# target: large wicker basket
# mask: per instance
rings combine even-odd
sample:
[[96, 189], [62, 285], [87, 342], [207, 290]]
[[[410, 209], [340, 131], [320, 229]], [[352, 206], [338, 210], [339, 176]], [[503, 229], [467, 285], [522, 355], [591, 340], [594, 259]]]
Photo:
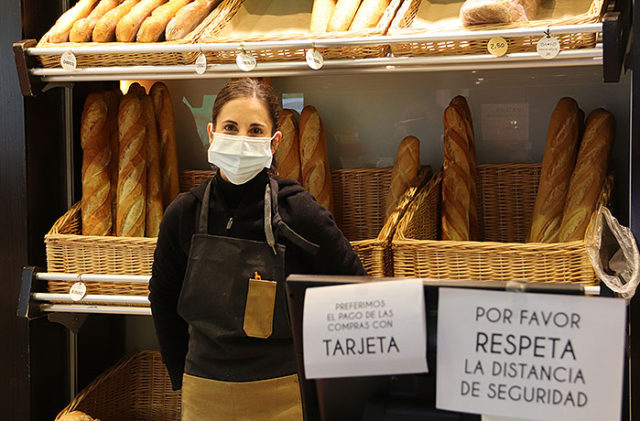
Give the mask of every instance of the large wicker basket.
[[[390, 243], [397, 224], [417, 189], [413, 188], [408, 191], [398, 207], [385, 223], [384, 215], [386, 195], [391, 181], [391, 168], [381, 169], [349, 169], [332, 171], [336, 220], [362, 261], [369, 274], [373, 276], [391, 276], [391, 266]], [[81, 236], [81, 225], [80, 204], [77, 203], [59, 219], [45, 237], [47, 257], [47, 268], [49, 272], [104, 274], [119, 275], [150, 275], [156, 238], [101, 236]], [[87, 282], [87, 293], [113, 295], [148, 295], [148, 289], [146, 283], [110, 282]], [[212, 176], [213, 171], [183, 171], [180, 178], [181, 190], [186, 191]], [[48, 281], [48, 291], [56, 293], [67, 293], [74, 281]], [[431, 175], [431, 169], [426, 167], [421, 172], [420, 183]]]
[[[596, 284], [596, 278], [585, 248], [584, 241], [561, 243], [524, 243], [531, 223], [532, 213], [536, 197], [541, 165], [537, 164], [514, 164], [496, 165], [478, 165], [479, 218], [484, 228], [484, 241], [439, 241], [439, 234], [442, 173], [437, 174], [416, 197], [399, 223], [392, 242], [394, 269], [394, 276], [448, 279], [507, 281], [522, 280], [541, 282], [571, 282], [587, 284]], [[601, 202], [607, 202], [613, 179], [609, 178], [603, 189]]]
[[[285, 32], [286, 28], [282, 28], [280, 34], [276, 28], [267, 34], [253, 37], [236, 37], [232, 35], [224, 37], [212, 36], [203, 31], [197, 38], [197, 42], [204, 43], [245, 42], [304, 40], [358, 38], [385, 35], [400, 5], [402, 0], [391, 0], [376, 27], [358, 31], [329, 32], [316, 34], [305, 32], [297, 33]], [[318, 48], [324, 59], [356, 59], [376, 57], [382, 57], [386, 55], [388, 48], [384, 45], [376, 45], [374, 46], [350, 46], [323, 48]], [[270, 61], [304, 61], [306, 50], [297, 48], [284, 48], [280, 49], [260, 50], [248, 50], [259, 62]], [[220, 63], [234, 63], [237, 55], [241, 51], [219, 51], [206, 53], [209, 61]], [[309, 10], [311, 10], [312, 0], [298, 0], [309, 4]], [[274, 27], [278, 28], [278, 20], [274, 18], [273, 23]], [[241, 4], [245, 0], [236, 0]]]
[[59, 413], [56, 420], [73, 411], [78, 410], [102, 421], [179, 421], [181, 417], [181, 392], [172, 390], [170, 380], [161, 359], [160, 353], [152, 351], [140, 351], [128, 358], [122, 360], [97, 378], [77, 395], [68, 406]]
[[[178, 53], [174, 52], [158, 53], [129, 53], [107, 54], [75, 54], [78, 67], [138, 66], [191, 64], [198, 54], [194, 53]], [[216, 33], [224, 27], [237, 8], [237, 0], [223, 0], [204, 21], [182, 40], [161, 42], [156, 44], [167, 45], [178, 45], [194, 43], [197, 36], [206, 24], [216, 28]], [[78, 47], [132, 46], [139, 46], [145, 44], [116, 42], [102, 43], [93, 42], [81, 43], [51, 43], [48, 32], [41, 39], [37, 47], [65, 48], [71, 50]], [[39, 58], [44, 68], [53, 68], [61, 66], [61, 55], [41, 55]]]
[[[542, 29], [539, 36], [532, 36], [505, 38], [508, 44], [508, 53], [536, 51], [537, 43], [549, 26], [586, 24], [599, 22], [604, 0], [593, 0], [588, 10], [579, 13], [571, 17], [530, 21], [511, 24], [479, 25], [464, 30], [499, 30], [528, 27], [538, 27]], [[487, 44], [490, 39], [475, 40], [464, 39], [436, 42], [420, 42], [400, 44], [391, 44], [391, 50], [395, 56], [422, 56], [445, 55], [487, 54]], [[421, 3], [430, 1], [436, 5], [432, 0], [404, 0], [389, 29], [389, 35], [415, 35], [427, 33], [436, 34], [443, 31], [462, 30], [458, 23], [451, 27], [450, 22], [455, 20], [458, 16], [448, 16], [447, 23], [430, 25], [426, 28], [416, 28], [412, 27], [420, 8]], [[597, 33], [577, 33], [561, 34], [553, 34], [559, 41], [562, 50], [593, 47], [596, 43]], [[457, 0], [461, 7], [465, 0]]]

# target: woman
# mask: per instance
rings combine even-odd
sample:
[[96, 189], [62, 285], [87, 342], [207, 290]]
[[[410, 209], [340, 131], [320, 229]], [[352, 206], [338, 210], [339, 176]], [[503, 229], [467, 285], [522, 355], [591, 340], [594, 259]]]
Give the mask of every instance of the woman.
[[181, 194], [166, 210], [160, 229], [149, 288], [152, 313], [164, 363], [168, 370], [174, 389], [182, 388], [182, 420], [302, 420], [302, 410], [296, 365], [285, 297], [284, 280], [290, 273], [367, 275], [360, 261], [328, 212], [295, 181], [273, 177], [268, 169], [282, 136], [277, 127], [280, 106], [271, 88], [253, 79], [240, 79], [228, 83], [217, 96], [208, 128], [210, 140], [209, 161], [220, 169], [217, 175], [189, 192]]

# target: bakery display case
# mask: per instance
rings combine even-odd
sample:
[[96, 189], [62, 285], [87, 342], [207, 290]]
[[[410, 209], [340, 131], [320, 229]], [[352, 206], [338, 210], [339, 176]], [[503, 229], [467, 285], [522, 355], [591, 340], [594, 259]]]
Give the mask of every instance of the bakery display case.
[[[77, 393], [78, 338], [83, 332], [76, 317], [95, 314], [124, 316], [123, 336], [128, 350], [158, 346], [153, 340], [137, 338], [137, 332], [153, 330], [149, 316], [150, 312], [147, 290], [155, 240], [149, 237], [83, 237], [79, 201], [81, 197], [80, 112], [89, 92], [118, 89], [121, 81], [164, 82], [170, 90], [175, 118], [181, 191], [186, 191], [211, 174], [204, 159], [207, 142], [205, 127], [212, 98], [227, 79], [238, 77], [268, 77], [286, 107], [301, 112], [304, 105], [313, 104], [321, 113], [327, 134], [328, 161], [332, 171], [335, 217], [370, 273], [377, 277], [392, 276], [501, 281], [521, 280], [577, 283], [578, 294], [611, 295], [607, 287], [597, 282], [582, 244], [568, 243], [544, 249], [522, 242], [535, 199], [550, 111], [561, 96], [573, 97], [587, 113], [601, 106], [616, 116], [616, 138], [611, 155], [612, 178], [601, 195], [624, 225], [630, 225], [637, 237], [640, 230], [636, 216], [640, 178], [632, 162], [640, 148], [637, 138], [634, 68], [630, 63], [631, 3], [626, 1], [573, 2], [575, 18], [552, 10], [527, 23], [463, 28], [438, 25], [452, 16], [440, 16], [427, 24], [421, 14], [436, 6], [431, 1], [391, 0], [377, 26], [363, 31], [299, 33], [310, 24], [312, 1], [304, 2], [304, 10], [290, 20], [297, 31], [275, 28], [269, 33], [240, 37], [254, 25], [265, 25], [266, 19], [238, 23], [239, 18], [249, 19], [258, 2], [222, 0], [211, 13], [181, 40], [153, 42], [51, 42], [50, 31], [38, 40], [24, 40], [13, 44], [22, 94], [35, 101], [54, 92], [61, 92], [65, 128], [53, 139], [65, 152], [62, 164], [67, 210], [42, 236], [47, 244], [47, 261], [24, 269], [17, 315], [30, 319], [48, 317], [69, 327], [69, 398], [60, 409]], [[486, 230], [483, 243], [461, 245], [440, 240], [442, 143], [442, 111], [455, 95], [467, 96], [475, 124], [481, 195], [487, 202], [482, 209]], [[421, 140], [422, 177], [404, 196], [388, 221], [381, 212], [391, 180], [391, 168], [399, 141], [410, 134]], [[632, 363], [627, 374], [625, 419], [631, 419], [639, 400]], [[558, 41], [557, 51], [549, 53], [537, 48], [539, 42], [550, 39]], [[636, 336], [631, 336], [629, 361], [639, 358]], [[637, 305], [632, 300], [630, 321], [637, 324]], [[506, 44], [504, 53], [490, 47], [494, 42]], [[83, 394], [65, 410], [81, 407]], [[287, 2], [275, 1], [274, 11], [286, 8]], [[433, 269], [425, 259], [439, 262]]]

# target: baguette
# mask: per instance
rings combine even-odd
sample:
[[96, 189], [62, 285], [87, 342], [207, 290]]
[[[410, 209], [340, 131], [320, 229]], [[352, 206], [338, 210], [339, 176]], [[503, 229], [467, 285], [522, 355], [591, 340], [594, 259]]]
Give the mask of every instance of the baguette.
[[133, 82], [129, 87], [127, 93], [132, 93], [136, 95], [141, 98], [145, 96], [147, 93], [145, 88], [137, 82]]
[[477, 231], [472, 227], [473, 215], [477, 215], [477, 211], [473, 196], [475, 181], [475, 154], [473, 150], [472, 139], [469, 135], [467, 121], [463, 107], [455, 105], [449, 105], [444, 111], [444, 154], [442, 192], [442, 236], [444, 240], [465, 241], [478, 240]]
[[577, 103], [572, 98], [562, 98], [558, 103], [552, 114], [548, 130], [538, 190], [533, 212], [531, 229], [528, 238], [528, 242], [558, 242], [560, 226], [570, 180], [575, 164], [579, 130], [579, 111]]
[[338, 0], [331, 17], [327, 26], [327, 32], [340, 31], [347, 31], [349, 28], [352, 22], [360, 4], [360, 0]]
[[154, 108], [153, 99], [149, 96], [145, 95], [142, 99], [146, 131], [147, 157], [147, 194], [145, 235], [148, 237], [157, 237], [163, 214], [162, 187], [162, 180], [160, 166], [160, 148]]
[[325, 134], [321, 119], [316, 109], [312, 106], [306, 106], [303, 110], [300, 119], [300, 152], [302, 183], [303, 187], [316, 198], [319, 203], [333, 213], [333, 198], [331, 172], [329, 166]]
[[278, 173], [281, 178], [290, 178], [302, 183], [301, 172], [298, 115], [294, 110], [284, 109], [281, 113], [279, 119], [279, 129], [282, 133], [282, 139], [278, 148], [275, 154], [276, 163], [278, 167]]
[[50, 42], [53, 43], [61, 43], [69, 41], [69, 34], [75, 22], [80, 19], [84, 18], [90, 14], [97, 0], [79, 0], [74, 6], [61, 15], [47, 34]]
[[106, 98], [103, 92], [90, 94], [86, 99], [81, 119], [81, 125], [80, 136], [83, 153], [82, 168], [82, 198], [81, 202], [82, 234], [87, 235], [107, 236], [111, 234], [112, 228], [112, 221], [110, 195], [110, 161], [111, 157], [110, 144], [110, 136], [108, 116], [109, 112]]
[[357, 31], [374, 27], [377, 25], [391, 1], [392, 0], [363, 0], [361, 5], [358, 10], [349, 29], [351, 31]]
[[138, 32], [136, 40], [139, 42], [154, 42], [159, 41], [164, 33], [168, 23], [180, 9], [192, 0], [169, 0], [168, 2], [158, 7], [152, 12], [151, 16], [147, 17], [142, 24]]
[[117, 216], [117, 189], [118, 173], [119, 151], [118, 115], [119, 102], [122, 95], [121, 90], [116, 90], [105, 92], [108, 108], [108, 118], [109, 126], [111, 162], [109, 171], [110, 173], [110, 196], [112, 220], [112, 233], [115, 234], [115, 229], [117, 225], [116, 214]]
[[124, 0], [120, 5], [109, 11], [98, 20], [93, 30], [92, 39], [95, 42], [110, 42], [115, 41], [116, 37], [115, 34], [117, 25], [119, 22], [140, 0]]
[[331, 18], [336, 5], [336, 0], [314, 0], [312, 12], [311, 16], [310, 33], [323, 33], [327, 31], [328, 23]]
[[116, 39], [120, 42], [130, 42], [134, 41], [140, 27], [145, 19], [159, 6], [166, 2], [166, 0], [142, 0], [132, 8], [118, 23], [116, 27]]
[[583, 240], [592, 214], [598, 204], [603, 185], [607, 176], [607, 167], [609, 154], [615, 134], [615, 120], [612, 114], [603, 109], [596, 109], [588, 117], [584, 134], [578, 153], [576, 165], [571, 177], [560, 230], [559, 238], [560, 242]]
[[197, 27], [220, 2], [220, 0], [195, 0], [180, 9], [168, 23], [165, 32], [165, 36], [166, 40], [170, 41], [182, 39], [184, 38]]
[[408, 136], [401, 141], [397, 151], [395, 163], [393, 168], [390, 187], [387, 195], [386, 202], [385, 220], [388, 218], [398, 205], [398, 203], [406, 190], [414, 184], [420, 168], [420, 142], [416, 137]]
[[120, 0], [101, 0], [87, 17], [76, 21], [71, 30], [69, 36], [69, 40], [72, 42], [87, 42], [91, 40], [93, 31], [95, 26], [98, 21], [104, 14], [118, 6]]
[[160, 145], [160, 157], [162, 178], [163, 206], [164, 210], [175, 198], [179, 192], [179, 181], [178, 166], [173, 109], [170, 95], [168, 89], [165, 84], [161, 82], [157, 82], [151, 87], [150, 94], [154, 103], [154, 109], [158, 126]]
[[119, 137], [119, 167], [117, 201], [117, 235], [129, 237], [143, 237], [145, 230], [146, 206], [146, 160], [147, 150], [145, 142], [146, 132], [142, 101], [135, 93], [127, 93], [120, 102], [118, 115]]

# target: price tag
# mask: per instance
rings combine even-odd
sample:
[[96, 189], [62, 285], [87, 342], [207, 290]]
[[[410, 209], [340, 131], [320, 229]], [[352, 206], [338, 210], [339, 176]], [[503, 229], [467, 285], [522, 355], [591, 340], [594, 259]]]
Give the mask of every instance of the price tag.
[[539, 40], [537, 44], [537, 51], [540, 56], [545, 59], [553, 59], [559, 54], [560, 50], [560, 43], [557, 38], [548, 34]]
[[206, 56], [204, 53], [200, 53], [196, 59], [195, 64], [195, 69], [197, 74], [204, 74], [206, 71], [207, 65], [207, 61]]
[[503, 57], [507, 52], [508, 48], [508, 44], [506, 40], [502, 37], [494, 37], [490, 39], [487, 45], [487, 50], [488, 48], [489, 53], [497, 57]]
[[241, 70], [248, 72], [256, 68], [257, 62], [255, 57], [250, 54], [244, 52], [237, 55], [236, 59], [236, 63]]
[[77, 67], [77, 61], [75, 56], [71, 50], [69, 50], [64, 53], [61, 57], [60, 62], [63, 69], [67, 71], [75, 71]]
[[314, 48], [306, 51], [306, 61], [309, 67], [314, 70], [318, 70], [322, 68], [324, 64], [324, 60], [322, 54]]
[[87, 290], [86, 285], [82, 282], [75, 282], [70, 289], [69, 293], [71, 297], [72, 300], [77, 302], [78, 301], [82, 300], [86, 295]]

